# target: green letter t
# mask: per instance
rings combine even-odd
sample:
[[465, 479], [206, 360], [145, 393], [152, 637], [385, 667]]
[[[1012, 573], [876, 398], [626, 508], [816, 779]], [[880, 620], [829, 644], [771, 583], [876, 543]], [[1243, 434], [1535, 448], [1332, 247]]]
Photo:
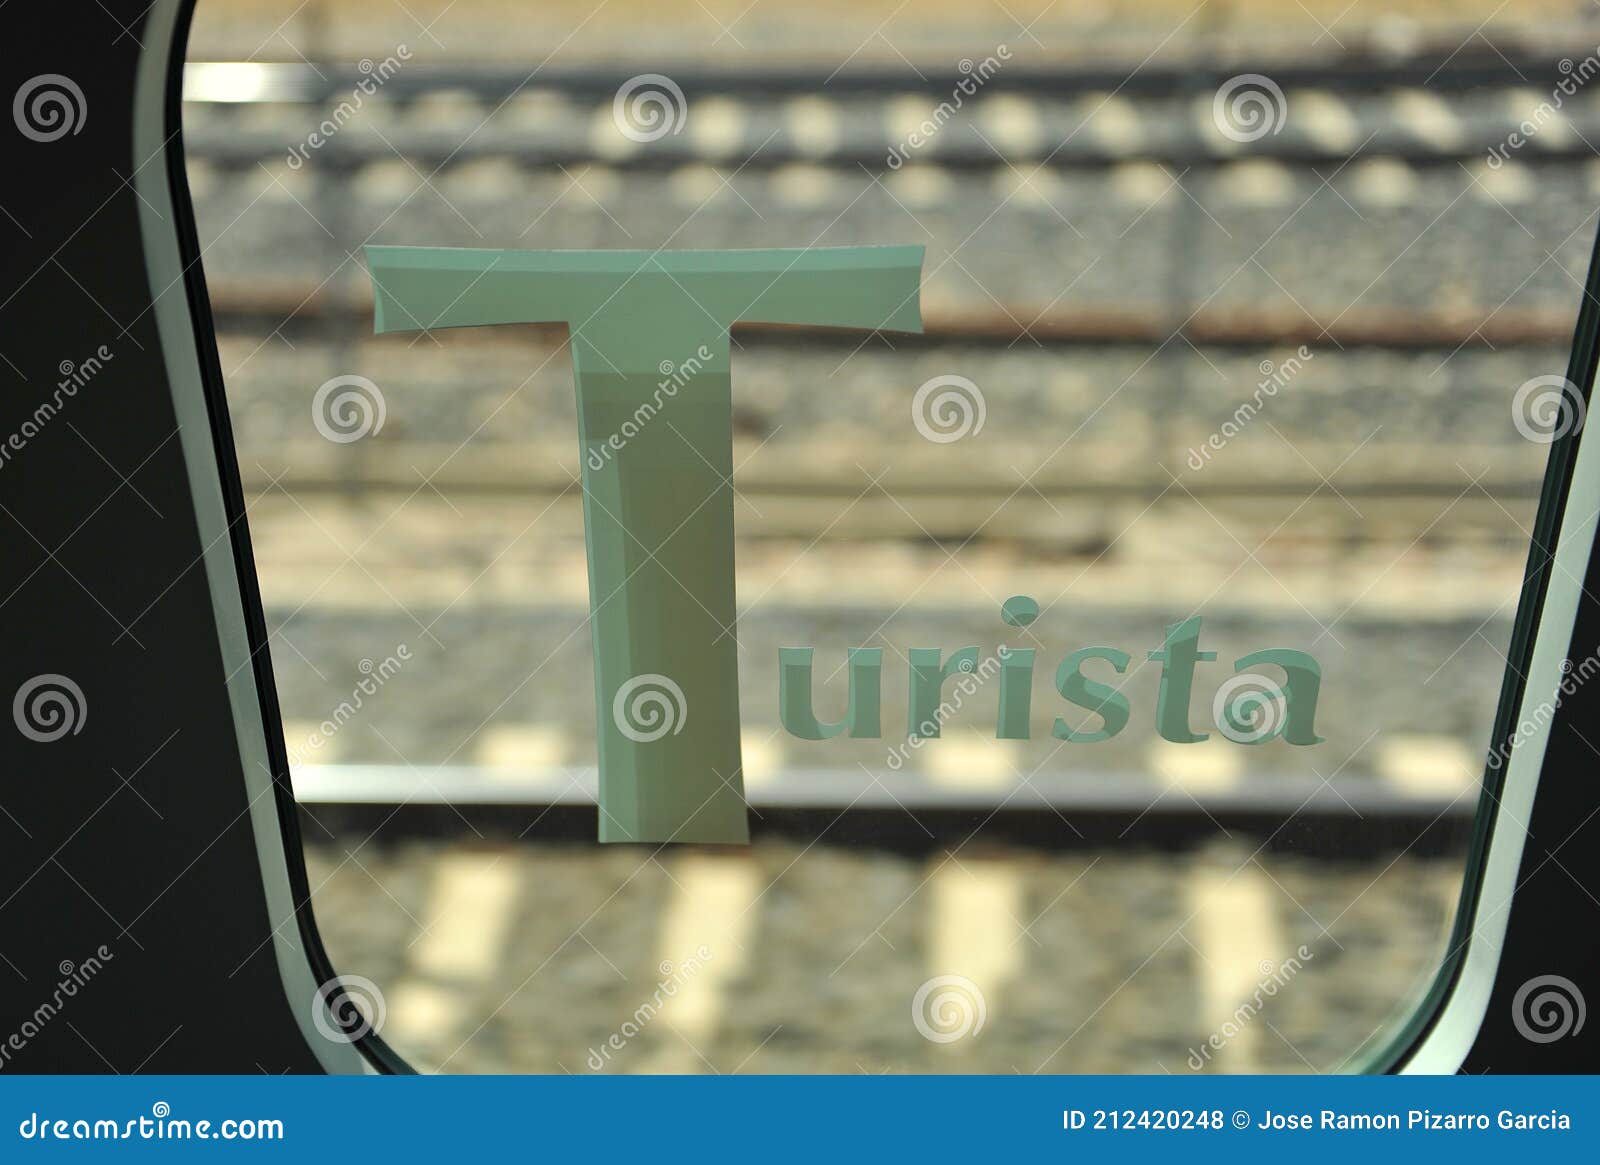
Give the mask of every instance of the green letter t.
[[597, 705], [600, 842], [748, 842], [740, 753], [735, 593], [729, 328], [738, 321], [918, 332], [921, 247], [866, 247], [739, 251], [535, 251], [373, 246], [365, 248], [375, 289], [375, 332], [518, 323], [567, 322], [576, 384]]

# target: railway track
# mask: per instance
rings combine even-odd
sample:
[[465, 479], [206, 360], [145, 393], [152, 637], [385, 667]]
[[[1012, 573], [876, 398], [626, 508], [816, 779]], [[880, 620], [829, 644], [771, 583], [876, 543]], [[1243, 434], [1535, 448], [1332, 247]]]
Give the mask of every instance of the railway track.
[[[1177, 854], [1130, 845], [1052, 853], [986, 844], [920, 855], [768, 837], [739, 853], [514, 843], [495, 838], [393, 838], [363, 846], [360, 835], [322, 832], [330, 814], [316, 806], [304, 827], [318, 913], [334, 965], [382, 984], [388, 1006], [384, 1037], [421, 1067], [455, 1072], [964, 1071], [1329, 1071], [1356, 1064], [1433, 975], [1462, 878], [1459, 854], [1429, 860], [1414, 851], [1367, 860], [1311, 860], [1239, 835]], [[986, 1021], [979, 1038], [938, 1045], [919, 1034], [908, 1005], [925, 981], [954, 974], [982, 997]], [[655, 988], [659, 978], [703, 944], [710, 957], [682, 999], [619, 1051], [588, 1058]], [[1220, 1049], [1206, 1042], [1217, 1029], [1234, 1034]]]
[[[1352, 53], [1335, 60], [1239, 59], [1231, 63], [1156, 58], [1138, 65], [1070, 62], [1051, 68], [1029, 63], [1007, 64], [984, 82], [987, 89], [1071, 97], [1114, 91], [1142, 98], [1169, 97], [1202, 91], [1239, 74], [1269, 75], [1284, 89], [1311, 89], [1350, 94], [1412, 88], [1453, 95], [1481, 89], [1535, 86], [1572, 74], [1575, 53], [1528, 47], [1491, 48], [1453, 44], [1408, 55]], [[971, 73], [956, 62], [917, 65], [892, 61], [832, 68], [776, 60], [749, 67], [688, 61], [660, 65], [683, 89], [761, 97], [830, 93], [947, 95], [954, 83]], [[442, 90], [461, 91], [491, 105], [526, 90], [556, 90], [590, 98], [610, 96], [638, 70], [596, 65], [545, 64], [533, 71], [501, 63], [406, 66], [383, 84], [399, 100], [412, 100]], [[196, 102], [316, 102], [340, 98], [367, 73], [355, 62], [188, 62], [183, 99]]]
[[[350, 664], [408, 636], [450, 647], [428, 670], [444, 690], [386, 692], [382, 743], [354, 728], [335, 747], [296, 764], [301, 798], [319, 811], [423, 821], [423, 829], [541, 818], [557, 837], [586, 836], [593, 793], [586, 685], [532, 688], [485, 723], [480, 689], [516, 692], [525, 653], [581, 626], [583, 589], [577, 509], [562, 499], [576, 469], [570, 394], [559, 328], [373, 342], [359, 246], [378, 223], [386, 240], [521, 246], [758, 246], [786, 236], [836, 243], [923, 241], [929, 250], [924, 337], [891, 339], [741, 328], [735, 433], [755, 458], [739, 475], [745, 546], [796, 547], [823, 529], [830, 543], [995, 546], [1086, 569], [1124, 600], [1100, 625], [1155, 626], [1169, 603], [1137, 580], [1173, 569], [1204, 591], [1229, 577], [1202, 545], [1219, 514], [1297, 588], [1232, 586], [1231, 605], [1291, 618], [1359, 609], [1361, 651], [1393, 644], [1424, 676], [1477, 628], [1498, 643], [1543, 456], [1508, 423], [1507, 400], [1518, 382], [1560, 364], [1599, 166], [1600, 102], [1580, 91], [1502, 166], [1484, 162], [1567, 75], [1555, 55], [1462, 55], [1211, 70], [1004, 69], [899, 167], [890, 154], [950, 91], [959, 72], [668, 69], [686, 101], [680, 132], [637, 143], [618, 132], [612, 98], [629, 76], [615, 70], [399, 69], [298, 166], [285, 161], [365, 75], [351, 66], [196, 63], [185, 76], [185, 134], [213, 301], [293, 746], [339, 703]], [[905, 779], [881, 770], [882, 750], [828, 760], [757, 747], [774, 726], [752, 722], [752, 802], [794, 836], [813, 836], [850, 803], [862, 838], [909, 846], [1009, 802], [1009, 839], [1066, 845], [1060, 814], [1096, 823], [1087, 836], [1194, 840], [1231, 825], [1267, 831], [1298, 819], [1337, 852], [1357, 835], [1417, 841], [1438, 826], [1452, 846], [1472, 808], [1478, 734], [1501, 664], [1485, 655], [1480, 675], [1424, 693], [1441, 731], [1358, 761], [1339, 783], [1259, 760], [1220, 770], [1124, 742], [1081, 771], [1018, 787], [1000, 749], [956, 751]], [[1281, 442], [1258, 431], [1166, 498], [1172, 479], [1127, 467], [1172, 463], [1228, 419], [1265, 369], [1301, 343], [1316, 353], [1301, 381], [1270, 404]], [[948, 450], [917, 439], [905, 411], [909, 391], [928, 375], [979, 369], [990, 427], [952, 480]], [[354, 369], [382, 384], [386, 429], [353, 446], [315, 440], [305, 412], [316, 384]], [[1270, 74], [1288, 108], [1280, 131], [1240, 144], [1217, 129], [1212, 95], [1235, 71]], [[787, 589], [752, 622], [752, 650], [815, 640], [847, 615]], [[867, 611], [908, 569], [857, 554], [834, 587]], [[1405, 668], [1328, 712], [1343, 736], [1395, 703]], [[1009, 465], [1035, 465], [1041, 433], [1073, 434], [1072, 454], [1033, 476], [1023, 497]], [[853, 500], [863, 432], [889, 470], [878, 494]], [[1440, 591], [1432, 554], [1478, 561], [1471, 584]], [[947, 639], [972, 613], [944, 606], [918, 616]], [[1340, 575], [1314, 545], [1374, 566], [1370, 575]], [[825, 398], [790, 391], [796, 381], [829, 385]], [[563, 675], [582, 674], [582, 635]]]
[[[1237, 68], [1267, 76], [1282, 90], [1284, 119], [1275, 132], [1241, 143], [1219, 131], [1211, 98], [1232, 72], [1158, 62], [1130, 74], [1112, 67], [1002, 67], [897, 168], [888, 159], [963, 77], [959, 70], [684, 67], [670, 72], [683, 94], [674, 131], [638, 142], [619, 131], [612, 100], [630, 75], [615, 68], [553, 68], [529, 76], [502, 66], [399, 67], [315, 148], [292, 156], [368, 75], [349, 63], [192, 62], [186, 75], [185, 140], [200, 220], [218, 325], [239, 331], [345, 329], [365, 319], [371, 299], [355, 253], [370, 233], [460, 245], [638, 246], [643, 239], [706, 246], [701, 208], [715, 206], [717, 246], [758, 246], [794, 236], [831, 244], [894, 239], [928, 246], [927, 343], [1293, 345], [1457, 351], [1564, 345], [1571, 331], [1571, 270], [1581, 265], [1586, 223], [1600, 180], [1600, 96], [1582, 88], [1546, 109], [1558, 84], [1587, 76], [1591, 64], [1546, 52], [1466, 53]], [[1536, 116], [1536, 131], [1492, 168], [1486, 159]], [[1460, 263], [1486, 237], [1502, 248], [1495, 263]]]
[[[947, 774], [939, 779], [857, 769], [763, 772], [746, 780], [755, 841], [828, 839], [834, 845], [857, 843], [903, 854], [926, 854], [972, 842], [1056, 853], [1113, 846], [1183, 850], [1227, 836], [1251, 837], [1277, 852], [1346, 861], [1402, 852], [1425, 858], [1460, 854], [1479, 804], [1473, 782], [1403, 770], [1327, 781], [1313, 775], [1278, 773], [1237, 780], [1186, 781], [1151, 772], [1022, 774], [1002, 783], [983, 773]], [[542, 842], [593, 842], [599, 781], [592, 765], [541, 768], [340, 764], [303, 766], [293, 770], [295, 797], [322, 829], [359, 836], [381, 829], [387, 837], [493, 837]]]
[[[958, 311], [936, 308], [925, 313], [922, 337], [895, 337], [896, 346], [918, 348], [949, 341], [1007, 347], [1023, 344], [1151, 346], [1175, 339], [1223, 349], [1305, 345], [1317, 348], [1357, 347], [1451, 352], [1458, 349], [1562, 344], [1570, 339], [1573, 321], [1567, 310], [1514, 308], [1474, 313], [1469, 309], [1354, 310], [1318, 318], [1290, 307], [1274, 306], [1246, 313], [1236, 308], [1201, 308], [1178, 320], [1171, 312], [1135, 304], [1038, 309], [1036, 304], [992, 305]], [[372, 299], [368, 289], [301, 280], [272, 286], [249, 280], [225, 278], [210, 285], [214, 307], [230, 328], [244, 329], [263, 324], [292, 338], [325, 339], [329, 330], [370, 321]], [[861, 345], [861, 335], [828, 329], [753, 323], [736, 325], [736, 337], [804, 337], [812, 342], [852, 348]], [[565, 330], [532, 326], [525, 332], [559, 338]]]
[[[302, 114], [359, 104], [363, 116], [337, 128], [301, 160], [338, 171], [402, 156], [429, 170], [493, 157], [536, 168], [614, 162], [652, 171], [699, 162], [761, 169], [798, 162], [882, 171], [924, 162], [956, 170], [1045, 161], [1055, 167], [1100, 167], [1137, 158], [1180, 168], [1218, 166], [1244, 155], [1299, 166], [1335, 164], [1357, 157], [1392, 157], [1421, 168], [1483, 160], [1536, 118], [1516, 165], [1589, 160], [1600, 137], [1600, 108], [1561, 68], [1587, 70], [1594, 63], [1542, 57], [1520, 61], [1417, 62], [1387, 70], [1373, 64], [1231, 70], [1145, 69], [1126, 77], [1113, 70], [997, 67], [969, 97], [955, 91], [972, 77], [957, 70], [848, 72], [683, 68], [671, 76], [671, 132], [641, 142], [619, 130], [612, 99], [631, 77], [617, 70], [549, 69], [531, 76], [517, 71], [409, 68], [401, 64], [373, 93], [357, 92], [367, 76], [351, 66], [193, 62], [186, 77], [186, 139], [191, 155], [222, 166], [249, 166], [285, 155], [290, 145], [267, 116], [242, 116], [241, 108], [279, 109], [282, 122], [313, 128], [323, 119]], [[1214, 94], [1237, 74], [1268, 78], [1277, 122], [1271, 131], [1241, 139], [1218, 126]], [[1557, 109], [1549, 98], [1563, 81], [1579, 90]], [[927, 144], [907, 146], [920, 127]]]

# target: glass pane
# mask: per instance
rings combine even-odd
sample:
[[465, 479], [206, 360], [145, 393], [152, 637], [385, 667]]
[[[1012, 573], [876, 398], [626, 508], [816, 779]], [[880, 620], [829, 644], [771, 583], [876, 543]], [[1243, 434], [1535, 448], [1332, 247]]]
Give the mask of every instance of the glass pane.
[[[363, 980], [384, 1037], [420, 1068], [450, 1071], [1326, 1071], [1359, 1067], [1411, 1012], [1444, 957], [1549, 436], [1573, 418], [1559, 381], [1590, 235], [1589, 105], [1554, 59], [1494, 46], [1512, 12], [1471, 4], [1403, 20], [1322, 5], [1191, 11], [1181, 6], [652, 4], [261, 5], [205, 0], [186, 73], [186, 148], [320, 927], [336, 967]], [[565, 322], [423, 328], [475, 297], [470, 284], [418, 326], [375, 337], [365, 244], [531, 250], [921, 247], [921, 334], [765, 320], [734, 327], [727, 417], [693, 347], [661, 367], [653, 407], [583, 417]], [[731, 741], [735, 726], [670, 684], [624, 701], [613, 662], [596, 678], [591, 586], [616, 564], [589, 547], [604, 513], [620, 525], [617, 554], [659, 589], [626, 591], [630, 635], [677, 644], [655, 679], [735, 668], [750, 845], [599, 843], [597, 738], [611, 732], [607, 780], [632, 780], [641, 737]], [[683, 514], [695, 541], [604, 507], [634, 440], [666, 481], [699, 480], [709, 511], [663, 487], [627, 498], [627, 514]], [[719, 599], [666, 564], [712, 579], [722, 511], [732, 512], [737, 634], [693, 636]], [[709, 754], [638, 778], [666, 805], [703, 776]], [[849, 278], [818, 294], [837, 313], [878, 293]]]

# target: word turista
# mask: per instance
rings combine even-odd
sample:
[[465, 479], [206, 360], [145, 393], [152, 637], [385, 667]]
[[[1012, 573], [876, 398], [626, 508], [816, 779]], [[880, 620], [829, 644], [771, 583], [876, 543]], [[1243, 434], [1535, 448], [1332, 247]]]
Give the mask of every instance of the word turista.
[[[999, 674], [996, 739], [1030, 739], [1036, 649], [1003, 646], [980, 662], [980, 648], [968, 645], [945, 657], [938, 648], [914, 648], [909, 651], [907, 734], [914, 739], [939, 738], [942, 726], [961, 705], [960, 694], [946, 700], [946, 686], [954, 681], [967, 696]], [[1219, 728], [1230, 741], [1253, 744], [1280, 737], [1293, 746], [1320, 744], [1314, 725], [1321, 680], [1321, 666], [1306, 652], [1285, 648], [1271, 648], [1246, 654], [1233, 662], [1234, 676], [1219, 686], [1215, 703]], [[808, 741], [843, 736], [881, 738], [882, 648], [854, 648], [847, 650], [848, 708], [842, 720], [819, 721], [813, 705], [813, 648], [779, 648], [780, 721], [791, 735]], [[1069, 743], [1092, 743], [1112, 739], [1126, 728], [1133, 713], [1127, 696], [1118, 688], [1085, 674], [1086, 666], [1123, 675], [1133, 656], [1113, 647], [1091, 645], [1072, 652], [1059, 662], [1054, 679], [1056, 691], [1069, 704], [1099, 717], [1099, 725], [1074, 727], [1058, 715], [1051, 735]], [[1197, 665], [1217, 660], [1216, 652], [1199, 649], [1202, 619], [1197, 615], [1166, 627], [1163, 646], [1148, 653], [1148, 660], [1162, 664], [1154, 717], [1159, 736], [1173, 743], [1196, 743], [1209, 738], [1191, 727], [1189, 712]], [[1038, 616], [1038, 603], [1026, 596], [1013, 596], [1002, 605], [1002, 619], [1011, 626], [1026, 627]], [[1266, 664], [1281, 670], [1282, 684], [1249, 670]]]

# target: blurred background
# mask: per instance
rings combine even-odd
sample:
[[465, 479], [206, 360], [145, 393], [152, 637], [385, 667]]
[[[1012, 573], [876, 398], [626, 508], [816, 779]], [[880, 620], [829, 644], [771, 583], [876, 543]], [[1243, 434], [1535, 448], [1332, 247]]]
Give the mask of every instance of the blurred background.
[[[792, 6], [764, 0], [512, 4], [479, 0], [201, 0], [185, 71], [184, 140], [320, 931], [383, 1035], [419, 1068], [457, 1072], [1328, 1071], [1360, 1068], [1403, 1026], [1444, 958], [1551, 429], [1570, 421], [1530, 379], [1562, 373], [1592, 237], [1600, 128], [1600, 20], [1593, 6], [1530, 1], [1396, 4], [872, 0]], [[734, 332], [734, 435], [743, 749], [755, 840], [748, 850], [596, 845], [593, 704], [574, 394], [563, 329], [525, 326], [373, 337], [366, 242], [520, 248], [678, 248], [922, 244], [923, 337], [745, 327]], [[1031, 740], [995, 740], [996, 685], [980, 685], [932, 741], [905, 748], [906, 652], [1037, 648]], [[1315, 747], [1235, 744], [1216, 731], [1212, 697], [1240, 655], [1271, 646], [1309, 651], [1323, 666]], [[844, 714], [847, 647], [884, 647], [884, 739], [799, 741], [777, 721], [778, 647], [815, 646], [818, 715]], [[1130, 725], [1110, 742], [1066, 745], [1051, 736], [1059, 658], [1089, 644], [1129, 651]], [[1154, 713], [1163, 627], [1197, 613], [1205, 619], [1191, 719], [1204, 744], [1162, 741]], [[1000, 602], [1025, 593], [1043, 612], [1025, 631], [1001, 623]], [[363, 378], [342, 411], [320, 389], [339, 376]], [[918, 389], [942, 377], [962, 381], [942, 409]]]

